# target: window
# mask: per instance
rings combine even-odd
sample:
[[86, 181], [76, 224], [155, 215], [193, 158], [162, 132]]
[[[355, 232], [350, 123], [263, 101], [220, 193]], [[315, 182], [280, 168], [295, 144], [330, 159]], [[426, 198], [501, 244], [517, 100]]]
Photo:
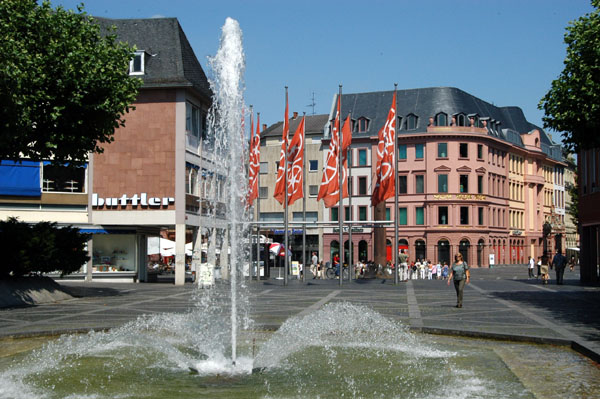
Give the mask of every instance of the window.
[[462, 114], [456, 114], [456, 120], [457, 126], [466, 126], [466, 118], [465, 114], [460, 113]]
[[477, 147], [477, 158], [479, 159], [483, 159], [483, 146], [482, 144], [478, 144]]
[[399, 184], [398, 189], [398, 193], [401, 194], [406, 194], [407, 192], [407, 176], [405, 175], [401, 175], [403, 176], [398, 176], [398, 182]]
[[469, 223], [469, 207], [467, 206], [461, 206], [460, 209], [460, 224], [463, 225], [468, 225]]
[[415, 158], [418, 159], [423, 159], [424, 157], [424, 144], [415, 144]]
[[438, 192], [441, 193], [447, 193], [448, 191], [448, 175], [446, 174], [442, 174], [438, 175]]
[[333, 207], [329, 209], [331, 210], [330, 211], [331, 221], [338, 221], [339, 219], [339, 214], [338, 209], [337, 207]]
[[437, 126], [447, 126], [448, 122], [447, 124], [448, 117], [447, 119], [447, 114], [443, 113], [440, 113], [436, 115], [436, 121], [435, 119], [436, 125]]
[[275, 174], [277, 174], [279, 169], [279, 161], [275, 161]]
[[468, 143], [459, 143], [459, 157], [462, 158], [468, 158]]
[[358, 179], [358, 194], [361, 195], [367, 195], [367, 177], [365, 176], [359, 176]]
[[391, 208], [388, 207], [387, 206], [385, 215], [386, 219], [384, 220], [391, 220]]
[[416, 211], [415, 216], [416, 225], [424, 225], [424, 207], [416, 207], [415, 210]]
[[413, 130], [417, 128], [418, 121], [418, 117], [416, 115], [412, 114], [411, 114], [406, 117], [406, 130]]
[[345, 207], [344, 210], [345, 210], [344, 215], [345, 220], [352, 220], [351, 214], [351, 210], [350, 207]]
[[359, 149], [358, 152], [358, 165], [361, 166], [366, 166], [367, 164], [367, 150], [365, 149]]
[[407, 156], [407, 148], [406, 144], [399, 144], [398, 147], [398, 159], [401, 160], [406, 160]]
[[416, 175], [415, 178], [415, 193], [424, 193], [424, 175]]
[[368, 119], [365, 117], [360, 117], [359, 119], [358, 117], [357, 124], [358, 132], [365, 132], [368, 130], [369, 126], [369, 119]]
[[[86, 191], [85, 180], [86, 171], [84, 167], [68, 167], [48, 164], [44, 164], [42, 170], [43, 182], [42, 191], [47, 192], [58, 192], [83, 193]], [[38, 171], [37, 184], [37, 190], [39, 190], [39, 173]]]
[[267, 174], [268, 172], [268, 163], [266, 162], [260, 162], [260, 174]]
[[318, 194], [319, 186], [317, 185], [309, 185], [309, 196], [312, 197], [316, 197]]
[[283, 222], [284, 220], [284, 216], [283, 212], [261, 212], [259, 217], [260, 221], [275, 221], [279, 222], [279, 221]]
[[438, 143], [438, 158], [447, 158], [448, 156], [447, 147], [447, 143]]
[[365, 206], [359, 206], [358, 209], [359, 215], [359, 220], [362, 221], [366, 221], [367, 219], [367, 207]]
[[186, 133], [194, 137], [199, 140], [205, 138], [205, 124], [206, 116], [202, 113], [200, 108], [188, 102], [186, 104]]
[[130, 61], [129, 70], [129, 74], [132, 75], [143, 75], [144, 73], [145, 62], [144, 57], [145, 52], [142, 50], [135, 52], [133, 57]]
[[318, 160], [309, 160], [309, 170], [310, 172], [314, 172], [318, 171]]
[[483, 177], [482, 175], [478, 175], [477, 177], [478, 185], [478, 194], [483, 194]]
[[399, 225], [407, 225], [407, 208], [405, 207], [403, 207], [398, 209], [399, 213], [398, 217], [399, 219]]
[[469, 192], [468, 187], [468, 175], [460, 175], [459, 178], [460, 188], [460, 192], [463, 193], [467, 193]]
[[[306, 212], [306, 221], [317, 221], [318, 219], [318, 212]], [[303, 212], [293, 212], [292, 219], [294, 221], [303, 221], [304, 219]]]
[[259, 198], [264, 199], [268, 197], [268, 187], [259, 187]]
[[442, 206], [438, 207], [438, 224], [443, 225], [447, 225], [448, 223], [448, 207], [446, 206]]

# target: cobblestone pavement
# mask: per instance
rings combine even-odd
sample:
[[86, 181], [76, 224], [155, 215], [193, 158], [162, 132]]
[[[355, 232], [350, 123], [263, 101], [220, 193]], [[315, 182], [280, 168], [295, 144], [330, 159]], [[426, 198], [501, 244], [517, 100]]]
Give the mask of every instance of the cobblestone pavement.
[[[365, 305], [386, 316], [424, 332], [567, 344], [600, 363], [600, 287], [580, 286], [578, 271], [565, 271], [565, 284], [557, 286], [552, 278], [549, 285], [542, 285], [540, 280], [527, 278], [526, 266], [503, 266], [490, 269], [472, 269], [472, 281], [465, 289], [463, 309], [454, 308], [456, 297], [453, 286], [441, 280], [413, 280], [393, 285], [393, 279], [346, 281], [340, 288], [338, 280], [315, 280], [308, 278], [305, 283], [292, 279], [286, 287], [281, 280], [248, 281], [252, 305], [252, 315], [257, 324], [266, 328], [276, 328], [291, 316], [309, 313], [328, 303], [344, 301]], [[193, 304], [194, 285], [109, 283], [59, 282], [76, 298], [56, 303], [27, 307], [0, 309], [0, 337], [60, 333], [68, 331], [112, 328], [144, 314], [167, 312], [186, 312]]]

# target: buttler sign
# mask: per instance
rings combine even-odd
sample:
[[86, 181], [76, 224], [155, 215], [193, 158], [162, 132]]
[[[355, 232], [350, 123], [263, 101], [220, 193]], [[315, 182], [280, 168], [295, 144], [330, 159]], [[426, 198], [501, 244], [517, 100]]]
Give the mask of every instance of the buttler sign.
[[124, 208], [130, 205], [134, 208], [140, 206], [143, 208], [154, 208], [167, 207], [171, 204], [174, 204], [175, 200], [173, 197], [148, 197], [147, 193], [135, 194], [130, 198], [125, 193], [119, 198], [114, 197], [106, 198], [100, 198], [97, 193], [92, 193], [92, 208], [101, 208], [105, 206], [108, 208], [114, 208], [119, 207]]

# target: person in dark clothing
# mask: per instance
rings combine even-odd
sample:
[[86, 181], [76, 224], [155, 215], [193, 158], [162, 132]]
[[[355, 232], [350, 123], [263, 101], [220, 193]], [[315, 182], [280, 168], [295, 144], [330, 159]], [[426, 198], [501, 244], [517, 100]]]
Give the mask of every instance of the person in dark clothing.
[[450, 269], [450, 274], [448, 278], [448, 286], [451, 280], [455, 283], [454, 284], [457, 295], [457, 308], [462, 308], [464, 286], [470, 282], [470, 274], [469, 267], [466, 262], [463, 261], [463, 256], [459, 253], [455, 255], [455, 261], [452, 265]]
[[559, 250], [554, 257], [552, 261], [552, 265], [555, 269], [556, 275], [556, 281], [557, 285], [561, 285], [563, 284], [563, 280], [564, 272], [566, 265], [567, 261], [566, 257], [562, 254], [560, 250]]

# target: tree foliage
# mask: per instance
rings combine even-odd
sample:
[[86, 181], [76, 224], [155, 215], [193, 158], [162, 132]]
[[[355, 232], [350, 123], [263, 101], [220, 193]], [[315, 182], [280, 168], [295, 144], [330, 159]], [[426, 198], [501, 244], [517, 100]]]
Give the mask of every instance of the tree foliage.
[[128, 66], [134, 50], [123, 43], [117, 42], [114, 34], [102, 35], [98, 24], [79, 7], [77, 12], [59, 7], [53, 9], [47, 0], [38, 5], [37, 0], [0, 0], [0, 107], [0, 159], [15, 159], [25, 157], [38, 160], [47, 159], [74, 163], [85, 160], [88, 152], [102, 152], [102, 145], [113, 140], [114, 129], [125, 124], [124, 116], [136, 98], [141, 81], [128, 75]]
[[551, 88], [541, 101], [538, 107], [545, 112], [544, 127], [550, 128], [562, 133], [564, 143], [569, 150], [576, 151], [580, 148], [600, 147], [600, 138], [598, 134], [600, 126], [600, 0], [592, 0], [591, 3], [595, 10], [570, 23], [566, 30], [564, 40], [567, 46], [567, 53], [564, 63], [564, 69], [557, 79], [552, 82]]
[[42, 222], [32, 225], [19, 221], [15, 218], [10, 218], [5, 221], [0, 221], [0, 251], [3, 255], [3, 259], [0, 263], [0, 278], [15, 277], [31, 274], [59, 272], [63, 275], [78, 271], [89, 258], [85, 247], [90, 235], [80, 233], [79, 229], [71, 227], [57, 227], [56, 223]]

